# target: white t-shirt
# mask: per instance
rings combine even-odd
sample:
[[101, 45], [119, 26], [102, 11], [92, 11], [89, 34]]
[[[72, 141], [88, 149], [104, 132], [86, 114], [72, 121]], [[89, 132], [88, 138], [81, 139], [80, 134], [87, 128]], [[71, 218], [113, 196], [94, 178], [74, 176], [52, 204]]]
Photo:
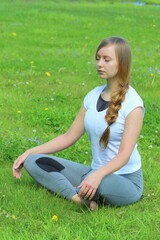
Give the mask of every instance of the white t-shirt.
[[[104, 131], [107, 127], [107, 122], [105, 121], [105, 117], [107, 109], [98, 113], [97, 108], [97, 102], [100, 95], [106, 86], [107, 85], [102, 85], [104, 86], [97, 87], [91, 91], [85, 96], [84, 101], [84, 105], [87, 111], [85, 115], [84, 123], [87, 134], [88, 132], [89, 139], [91, 143], [92, 153], [92, 163], [91, 165], [92, 169], [97, 169], [104, 165], [115, 157], [118, 153], [123, 133], [124, 129], [125, 119], [130, 112], [134, 109], [138, 107], [142, 107], [144, 113], [144, 108], [142, 100], [136, 91], [130, 86], [125, 96], [125, 100], [123, 101], [116, 120], [110, 127], [110, 135], [109, 142], [105, 150], [100, 147], [99, 142], [100, 138]], [[137, 149], [137, 144], [136, 144], [133, 151], [127, 164], [117, 171], [116, 170], [115, 174], [126, 174], [134, 172], [141, 168], [141, 158], [139, 153]]]

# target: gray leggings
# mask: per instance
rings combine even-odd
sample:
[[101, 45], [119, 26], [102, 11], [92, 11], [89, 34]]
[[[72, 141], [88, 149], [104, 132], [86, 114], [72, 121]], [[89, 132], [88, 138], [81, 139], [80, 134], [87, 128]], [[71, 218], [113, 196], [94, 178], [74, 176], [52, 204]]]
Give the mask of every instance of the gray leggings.
[[[35, 154], [29, 156], [24, 163], [24, 167], [33, 178], [39, 183], [43, 186], [55, 193], [59, 194], [67, 199], [71, 199], [80, 189], [76, 188], [83, 180], [87, 176], [95, 171], [88, 166], [71, 161], [57, 157], [43, 154]], [[110, 204], [116, 206], [120, 206], [127, 205], [133, 203], [137, 201], [141, 198], [143, 191], [143, 175], [141, 169], [133, 173], [129, 174], [118, 175], [114, 173], [104, 177], [99, 186], [95, 195], [94, 200], [103, 201], [104, 204]]]

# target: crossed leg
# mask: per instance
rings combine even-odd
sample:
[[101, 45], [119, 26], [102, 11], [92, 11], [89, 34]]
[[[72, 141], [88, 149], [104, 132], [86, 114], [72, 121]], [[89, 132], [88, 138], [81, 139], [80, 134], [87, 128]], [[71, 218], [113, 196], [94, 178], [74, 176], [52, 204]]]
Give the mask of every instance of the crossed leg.
[[[81, 183], [81, 177], [89, 171], [91, 170], [91, 168], [85, 165], [81, 164], [61, 158], [53, 156], [51, 156], [43, 154], [33, 154], [35, 155], [31, 155], [25, 160], [24, 164], [24, 167], [33, 178], [39, 183], [43, 186], [55, 193], [59, 194], [64, 197], [76, 203], [80, 204], [84, 204], [88, 201], [83, 201], [78, 195], [76, 191], [76, 187]], [[91, 201], [87, 204], [91, 205], [91, 209], [95, 210], [96, 204], [95, 202]]]

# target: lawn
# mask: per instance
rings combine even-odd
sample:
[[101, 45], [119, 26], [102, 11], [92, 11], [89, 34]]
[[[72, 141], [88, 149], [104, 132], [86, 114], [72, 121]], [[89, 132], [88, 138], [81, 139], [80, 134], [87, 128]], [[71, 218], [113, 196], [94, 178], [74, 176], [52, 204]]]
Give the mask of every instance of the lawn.
[[[44, 0], [7, 1], [1, 0], [0, 5], [0, 26], [1, 32], [0, 59], [0, 147], [0, 235], [2, 240], [57, 240], [153, 240], [160, 240], [160, 234], [160, 159], [160, 67], [159, 63], [160, 55], [160, 7], [150, 5], [138, 6], [131, 4], [125, 4], [118, 1], [58, 1]], [[118, 36], [126, 38], [131, 45], [133, 57], [132, 64], [132, 84], [144, 100], [146, 110], [143, 128], [138, 143], [143, 165], [145, 184], [144, 194], [141, 200], [135, 204], [119, 208], [101, 206], [97, 212], [91, 212], [88, 208], [78, 206], [54, 195], [34, 182], [24, 170], [23, 176], [19, 181], [13, 178], [11, 168], [14, 160], [27, 149], [47, 141], [66, 131], [74, 119], [80, 107], [87, 92], [97, 86], [106, 84], [96, 75], [94, 55], [97, 46], [102, 39], [108, 36]], [[90, 165], [91, 151], [86, 133], [77, 143], [68, 149], [56, 154], [67, 159]], [[57, 221], [51, 219], [54, 215], [58, 217]], [[151, 0], [145, 2], [159, 3]]]

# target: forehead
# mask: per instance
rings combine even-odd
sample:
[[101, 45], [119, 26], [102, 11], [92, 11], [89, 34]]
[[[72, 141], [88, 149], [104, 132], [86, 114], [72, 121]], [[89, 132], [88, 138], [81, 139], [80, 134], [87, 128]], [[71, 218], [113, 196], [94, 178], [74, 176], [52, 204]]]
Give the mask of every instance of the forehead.
[[97, 52], [97, 56], [98, 55], [102, 57], [107, 57], [116, 58], [115, 47], [114, 45], [108, 45], [103, 47]]

